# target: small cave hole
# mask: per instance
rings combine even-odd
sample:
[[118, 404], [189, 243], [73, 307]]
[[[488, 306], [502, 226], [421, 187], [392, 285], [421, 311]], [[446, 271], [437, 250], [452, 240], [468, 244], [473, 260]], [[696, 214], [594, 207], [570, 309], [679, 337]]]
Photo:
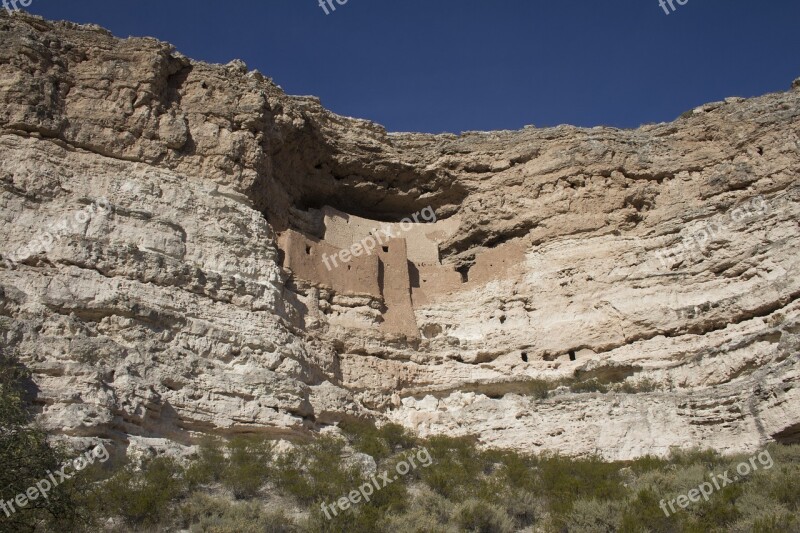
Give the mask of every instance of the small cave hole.
[[757, 153], [760, 155], [763, 155], [764, 151], [762, 146], [761, 148], [760, 145], [757, 149]]
[[469, 268], [470, 268], [467, 264], [456, 269], [459, 273], [461, 277], [461, 282], [466, 284], [469, 280]]
[[311, 255], [311, 248], [310, 246], [306, 246], [306, 253], [307, 255]]
[[384, 253], [388, 253], [389, 251], [389, 247], [387, 246], [383, 246], [382, 249]]
[[528, 362], [528, 357], [527, 352], [523, 352], [525, 351], [521, 352], [521, 360], [524, 362]]
[[570, 361], [575, 361], [576, 359], [576, 355], [574, 350], [569, 350], [569, 357]]
[[208, 87], [208, 86], [206, 82], [202, 82], [201, 85], [202, 89], [207, 89]]
[[501, 324], [505, 323], [506, 319], [505, 315], [501, 315], [499, 318], [499, 320]]

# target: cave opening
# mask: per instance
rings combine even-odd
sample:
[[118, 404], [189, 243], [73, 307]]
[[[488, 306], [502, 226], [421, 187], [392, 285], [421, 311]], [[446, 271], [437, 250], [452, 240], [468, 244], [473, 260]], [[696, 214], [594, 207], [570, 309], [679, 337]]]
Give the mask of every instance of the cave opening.
[[464, 265], [457, 268], [456, 267], [456, 271], [460, 274], [462, 283], [467, 283], [469, 280], [469, 274], [470, 266], [468, 265]]

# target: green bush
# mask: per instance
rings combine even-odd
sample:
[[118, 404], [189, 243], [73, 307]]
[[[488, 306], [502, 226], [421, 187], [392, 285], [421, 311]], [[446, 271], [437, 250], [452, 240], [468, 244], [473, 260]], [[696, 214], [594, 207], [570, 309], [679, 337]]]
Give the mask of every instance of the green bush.
[[469, 499], [458, 505], [454, 510], [453, 514], [456, 522], [461, 531], [476, 533], [511, 533], [515, 530], [513, 522], [508, 516], [503, 509], [498, 506], [493, 505], [484, 501], [475, 499]]
[[220, 481], [225, 471], [227, 461], [221, 445], [218, 440], [209, 438], [201, 442], [196, 459], [190, 464], [186, 470], [185, 478], [190, 489], [195, 489], [201, 486], [215, 483]]
[[474, 438], [456, 438], [441, 436], [429, 438], [424, 444], [433, 459], [431, 466], [418, 470], [420, 479], [436, 492], [448, 498], [457, 497], [463, 497], [481, 492], [482, 475], [485, 469], [486, 465], [476, 447]]
[[460, 529], [454, 525], [449, 524], [449, 521], [442, 522], [434, 515], [428, 513], [424, 510], [420, 508], [415, 508], [404, 514], [396, 515], [389, 515], [384, 522], [382, 529], [384, 531], [399, 532], [440, 533], [460, 533]]
[[628, 462], [629, 466], [634, 473], [641, 474], [653, 471], [657, 471], [663, 468], [668, 464], [667, 460], [655, 456], [647, 455]]
[[548, 396], [550, 391], [554, 389], [556, 385], [553, 383], [546, 380], [538, 379], [523, 381], [523, 394], [530, 396], [536, 399], [546, 399]]
[[417, 438], [402, 426], [394, 423], [387, 423], [379, 428], [379, 433], [389, 446], [390, 450], [394, 452], [402, 450], [409, 450], [417, 446]]
[[647, 489], [640, 491], [630, 500], [622, 512], [619, 530], [620, 533], [641, 533], [645, 532], [660, 533], [684, 533], [685, 529], [682, 520], [683, 516], [682, 511], [667, 517], [659, 505], [661, 497], [653, 491]]
[[623, 505], [620, 501], [603, 501], [595, 499], [582, 499], [574, 502], [572, 509], [565, 521], [566, 530], [570, 533], [613, 533], [619, 530], [620, 524], [620, 516]]
[[348, 493], [362, 483], [359, 472], [354, 468], [348, 468], [343, 465], [342, 454], [345, 443], [339, 439], [323, 435], [310, 444], [301, 445], [277, 458], [273, 472], [274, 479], [279, 489], [296, 498], [301, 504], [308, 505], [334, 501]]
[[770, 496], [776, 501], [781, 503], [790, 511], [795, 513], [800, 512], [800, 469], [795, 465], [791, 466], [775, 466], [775, 471], [770, 473]]
[[183, 470], [173, 459], [160, 457], [145, 462], [139, 470], [130, 465], [126, 466], [105, 482], [102, 488], [100, 508], [108, 516], [119, 516], [131, 525], [154, 525], [164, 522], [170, 515], [170, 506], [185, 492], [185, 485], [182, 478]]
[[[225, 487], [231, 490], [237, 499], [253, 498], [268, 480], [272, 458], [272, 445], [264, 439], [256, 437], [236, 437], [227, 443], [228, 457], [223, 470], [220, 475], [220, 480]], [[209, 460], [214, 460], [215, 452], [211, 449], [206, 452]]]
[[378, 428], [373, 421], [359, 420], [349, 420], [341, 423], [340, 427], [353, 447], [358, 451], [371, 456], [377, 461], [387, 458], [394, 453], [404, 450], [408, 450], [416, 446], [417, 442], [415, 437], [399, 424], [388, 423]]
[[511, 489], [513, 490], [498, 493], [497, 504], [504, 508], [508, 516], [513, 519], [514, 523], [517, 528], [525, 528], [536, 523], [539, 516], [543, 514], [545, 506], [543, 498], [538, 498], [529, 492]]
[[502, 452], [494, 456], [501, 467], [498, 474], [505, 485], [516, 489], [523, 490], [537, 494], [541, 494], [541, 485], [539, 484], [537, 474], [539, 462], [536, 457], [510, 452]]
[[[50, 444], [46, 433], [34, 424], [25, 397], [24, 386], [30, 379], [30, 373], [17, 359], [14, 351], [0, 344], [0, 497], [5, 503], [13, 499], [19, 494], [23, 494], [41, 480], [46, 479], [50, 471], [55, 471], [74, 455]], [[8, 511], [0, 511], [0, 533], [32, 531], [40, 527], [58, 523], [65, 527], [89, 521], [89, 516], [79, 504], [82, 493], [89, 489], [85, 487], [88, 471], [81, 471], [70, 480], [49, 491], [47, 499], [38, 496], [21, 508], [14, 502], [6, 504]]]
[[181, 514], [184, 526], [192, 533], [292, 533], [298, 530], [290, 518], [281, 510], [274, 510], [267, 512], [258, 502], [233, 502], [220, 498], [201, 493], [194, 493], [181, 507]]
[[349, 420], [341, 423], [339, 427], [343, 431], [354, 448], [358, 451], [371, 456], [377, 460], [388, 457], [392, 452], [392, 448], [372, 421], [360, 420]]
[[573, 383], [569, 386], [571, 392], [576, 393], [584, 393], [597, 392], [604, 393], [608, 392], [607, 386], [601, 383], [595, 379], [584, 381], [577, 381]]
[[786, 513], [755, 519], [753, 522], [751, 531], [754, 533], [796, 533], [800, 532], [800, 522], [796, 515]]
[[690, 450], [673, 449], [670, 454], [669, 458], [669, 462], [673, 465], [682, 467], [696, 465], [700, 465], [707, 469], [711, 470], [716, 468], [726, 462], [718, 453], [712, 450], [688, 449]]
[[[111, 531], [169, 531], [182, 529], [192, 532], [224, 533], [275, 532], [333, 533], [354, 531], [399, 533], [412, 532], [437, 533], [531, 531], [572, 533], [614, 531], [630, 533], [800, 532], [797, 515], [800, 472], [800, 446], [769, 446], [773, 468], [762, 467], [710, 495], [708, 501], [700, 500], [665, 516], [662, 505], [708, 481], [711, 475], [731, 471], [750, 457], [724, 457], [706, 450], [674, 450], [668, 459], [648, 457], [622, 462], [609, 462], [593, 457], [577, 459], [545, 454], [537, 456], [497, 450], [480, 450], [476, 438], [433, 437], [420, 442], [398, 425], [373, 426], [347, 425], [346, 440], [324, 435], [273, 458], [273, 446], [264, 439], [239, 437], [223, 446], [213, 439], [203, 443], [185, 470], [171, 459], [160, 458], [145, 462], [139, 470], [127, 465], [93, 489], [91, 478], [82, 479], [83, 486], [66, 484], [62, 487], [76, 519], [55, 509], [35, 509], [11, 526], [0, 517], [0, 532], [54, 530], [53, 523], [68, 531], [96, 531], [101, 524]], [[57, 452], [46, 448], [42, 433], [30, 430], [22, 403], [22, 388], [10, 385], [26, 377], [21, 366], [0, 365], [0, 421], [4, 430], [0, 435], [0, 460], [22, 479], [31, 473], [24, 469], [41, 463], [25, 463], [31, 450], [46, 450], [51, 465]], [[326, 517], [322, 504], [330, 506], [365, 483], [363, 472], [348, 463], [349, 443], [361, 451], [372, 450], [379, 458], [378, 472], [386, 470], [393, 479], [395, 465], [417, 447], [426, 447], [434, 461], [428, 468], [418, 467], [371, 494], [371, 498]], [[286, 515], [278, 501], [299, 507], [297, 519]], [[0, 472], [5, 484], [17, 482], [8, 472]], [[89, 521], [93, 511], [98, 518], [96, 525]], [[107, 518], [124, 519], [109, 525]]]

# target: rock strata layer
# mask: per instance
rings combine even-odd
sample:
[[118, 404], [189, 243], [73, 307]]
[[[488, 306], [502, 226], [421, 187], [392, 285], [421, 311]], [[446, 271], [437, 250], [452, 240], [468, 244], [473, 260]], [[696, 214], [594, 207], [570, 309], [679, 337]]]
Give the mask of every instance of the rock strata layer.
[[4, 350], [15, 351], [33, 372], [31, 388], [42, 425], [76, 442], [104, 438], [123, 451], [190, 446], [202, 435], [256, 432], [279, 438], [302, 438], [353, 416], [396, 421], [422, 434], [475, 435], [487, 446], [623, 459], [701, 445], [729, 453], [751, 451], [771, 441], [800, 442], [800, 291], [799, 260], [800, 88], [752, 99], [733, 98], [699, 107], [673, 122], [632, 129], [568, 127], [440, 135], [388, 133], [378, 124], [331, 114], [315, 98], [288, 96], [268, 78], [238, 62], [216, 66], [189, 60], [165, 43], [149, 38], [118, 39], [101, 28], [2, 13], [0, 17], [0, 253], [0, 336]]

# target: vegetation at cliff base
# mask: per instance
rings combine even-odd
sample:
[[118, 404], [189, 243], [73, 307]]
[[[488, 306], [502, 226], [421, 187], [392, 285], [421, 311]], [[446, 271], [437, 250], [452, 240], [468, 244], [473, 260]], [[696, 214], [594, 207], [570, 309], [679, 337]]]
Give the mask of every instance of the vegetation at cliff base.
[[[773, 466], [759, 468], [688, 506], [666, 514], [663, 507], [718, 474], [734, 471], [748, 457], [724, 457], [709, 451], [676, 451], [668, 459], [645, 457], [632, 461], [609, 462], [596, 457], [577, 458], [481, 449], [476, 438], [434, 437], [420, 440], [395, 423], [378, 427], [364, 420], [342, 423], [339, 429], [303, 443], [274, 442], [255, 435], [224, 439], [205, 438], [193, 456], [181, 460], [160, 455], [81, 473], [53, 490], [49, 497], [7, 516], [0, 510], [0, 532], [35, 531], [76, 531], [141, 532], [186, 531], [195, 533], [304, 532], [388, 532], [392, 533], [619, 532], [800, 532], [800, 446], [771, 445], [760, 453], [768, 453]], [[46, 434], [31, 424], [29, 406], [25, 401], [26, 370], [11, 356], [0, 353], [0, 498], [9, 502], [66, 459], [70, 453], [52, 445]], [[331, 506], [382, 472], [394, 472], [399, 462], [424, 449], [431, 460], [426, 466], [419, 464], [357, 504], [331, 513]]]

